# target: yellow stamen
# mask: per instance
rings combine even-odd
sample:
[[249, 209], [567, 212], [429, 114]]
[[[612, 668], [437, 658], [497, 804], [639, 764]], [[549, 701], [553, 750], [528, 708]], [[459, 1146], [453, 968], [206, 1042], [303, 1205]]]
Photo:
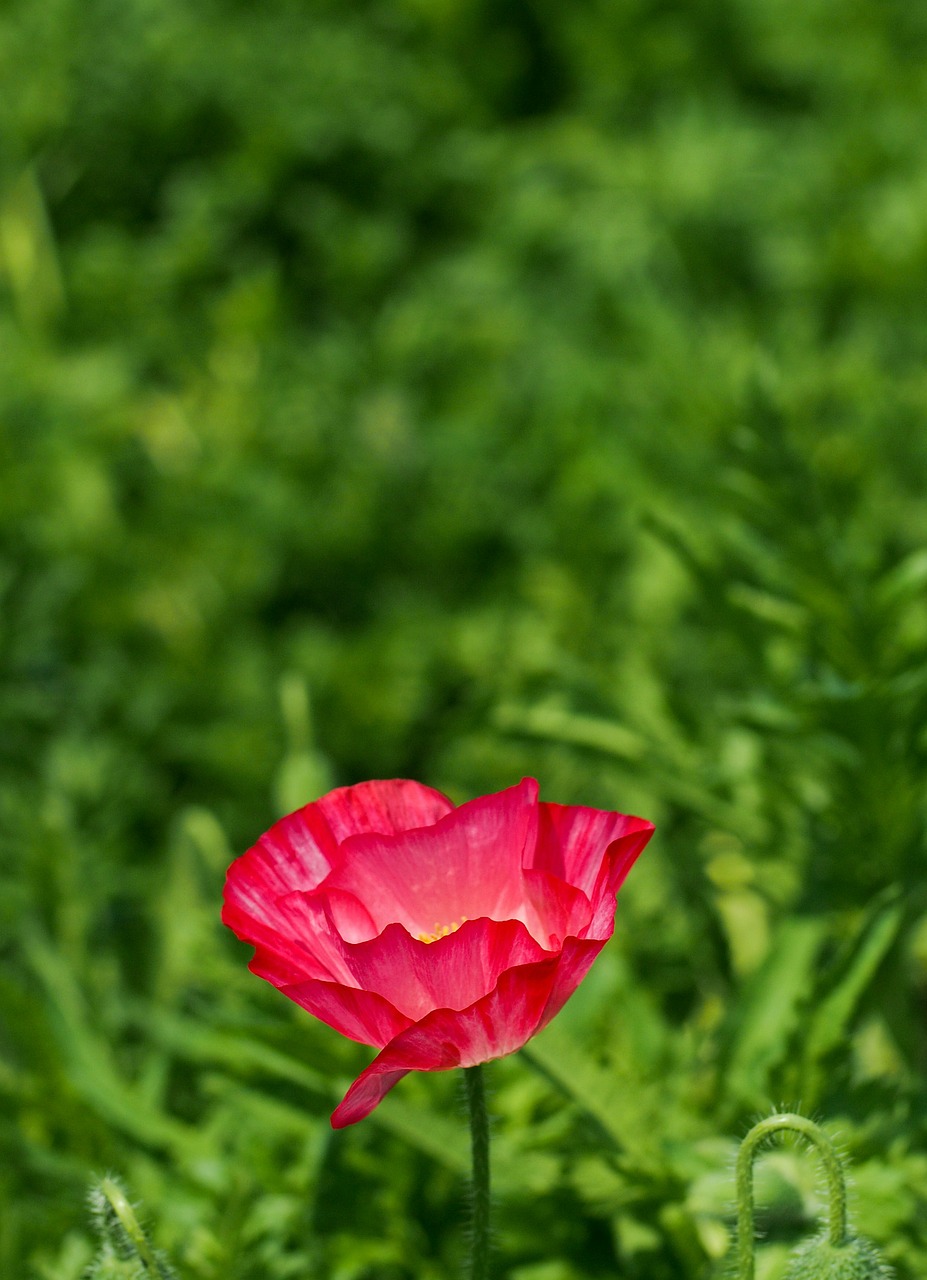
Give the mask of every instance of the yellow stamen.
[[431, 943], [449, 935], [457, 931], [461, 925], [467, 921], [467, 916], [462, 916], [459, 922], [455, 921], [448, 925], [442, 925], [438, 922], [435, 923], [433, 933], [419, 933], [417, 936], [418, 940], [427, 943]]

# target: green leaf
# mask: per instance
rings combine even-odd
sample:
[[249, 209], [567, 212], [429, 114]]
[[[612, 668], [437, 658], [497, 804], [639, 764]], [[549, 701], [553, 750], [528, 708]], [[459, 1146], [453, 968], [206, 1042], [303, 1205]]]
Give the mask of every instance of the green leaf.
[[825, 1061], [831, 1053], [845, 1044], [857, 1009], [899, 932], [904, 916], [904, 908], [897, 889], [892, 887], [879, 896], [866, 914], [837, 967], [837, 975], [829, 992], [820, 1002], [811, 1016], [803, 1039], [803, 1096], [813, 1101], [820, 1095]]
[[746, 984], [732, 1015], [732, 1030], [723, 1077], [725, 1095], [749, 1106], [766, 1101], [769, 1076], [788, 1049], [813, 982], [814, 968], [827, 923], [818, 917], [788, 918], [779, 926], [766, 959]]

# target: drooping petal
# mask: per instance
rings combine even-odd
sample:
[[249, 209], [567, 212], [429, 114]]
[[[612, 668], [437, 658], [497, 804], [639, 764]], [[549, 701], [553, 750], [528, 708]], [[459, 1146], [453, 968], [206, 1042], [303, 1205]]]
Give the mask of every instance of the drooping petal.
[[579, 806], [569, 806], [543, 802], [539, 806], [539, 831], [534, 865], [561, 877], [590, 896], [596, 883], [606, 848], [615, 840], [627, 834], [643, 830], [652, 833], [653, 825], [636, 817]]
[[428, 827], [409, 830], [397, 836], [367, 834], [346, 838], [339, 847], [338, 862], [319, 891], [346, 891], [365, 904], [379, 933], [391, 923], [401, 923], [413, 936], [438, 933], [467, 919], [486, 917], [499, 920], [523, 918], [522, 866], [526, 853], [530, 856], [536, 836], [537, 782], [526, 778], [518, 786], [466, 803]]
[[357, 1078], [331, 1117], [332, 1126], [339, 1129], [357, 1121], [369, 1114], [395, 1084], [411, 1070], [432, 1071], [471, 1066], [512, 1053], [523, 1046], [540, 1027], [554, 988], [560, 956], [505, 971], [493, 991], [465, 1010], [437, 1009], [395, 1037]]
[[[378, 1065], [390, 1046], [386, 1047], [370, 1067], [357, 1078], [331, 1116], [330, 1122], [333, 1129], [342, 1129], [360, 1121], [370, 1114], [394, 1086], [415, 1068], [411, 1067], [390, 1067], [384, 1064]], [[449, 1069], [456, 1064], [452, 1063], [447, 1068], [421, 1066], [421, 1070]]]

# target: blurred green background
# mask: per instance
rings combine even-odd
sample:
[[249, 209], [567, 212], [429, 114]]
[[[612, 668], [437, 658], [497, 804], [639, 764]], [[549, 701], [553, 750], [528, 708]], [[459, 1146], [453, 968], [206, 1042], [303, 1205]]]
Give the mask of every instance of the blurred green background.
[[[5, 0], [0, 23], [0, 1275], [31, 1280], [77, 1280], [94, 1250], [83, 1204], [90, 1174], [117, 1171], [146, 1205], [154, 1235], [189, 1280], [435, 1280], [456, 1272], [465, 1244], [466, 1129], [450, 1076], [409, 1077], [362, 1126], [332, 1136], [328, 1111], [369, 1053], [329, 1032], [246, 972], [247, 952], [217, 922], [225, 866], [277, 817], [332, 786], [374, 776], [414, 776], [461, 800], [535, 774], [546, 798], [639, 812], [659, 831], [622, 893], [617, 936], [565, 1014], [526, 1052], [493, 1067], [499, 1272], [515, 1280], [698, 1280], [718, 1272], [731, 1234], [732, 1151], [753, 1118], [782, 1103], [823, 1118], [855, 1162], [855, 1217], [909, 1280], [927, 1275], [927, 433], [927, 7], [907, 0], [355, 0], [355, 4], [277, 0]], [[761, 1167], [765, 1280], [819, 1213], [820, 1185], [804, 1152], [784, 1149]]]

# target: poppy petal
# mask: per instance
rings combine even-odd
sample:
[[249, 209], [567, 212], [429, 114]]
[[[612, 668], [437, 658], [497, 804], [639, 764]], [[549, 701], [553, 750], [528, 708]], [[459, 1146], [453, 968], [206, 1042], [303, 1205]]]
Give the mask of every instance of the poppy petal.
[[396, 779], [368, 781], [335, 789], [314, 803], [326, 820], [334, 838], [339, 844], [349, 837], [365, 834], [397, 835], [417, 828], [430, 826], [454, 810], [454, 804], [440, 792], [412, 780]]
[[592, 904], [585, 894], [554, 875], [540, 870], [523, 871], [524, 897], [523, 916], [533, 937], [548, 951], [558, 950], [567, 936], [579, 936], [588, 928], [592, 915]]
[[413, 936], [435, 934], [464, 920], [486, 917], [501, 921], [520, 918], [523, 896], [521, 871], [526, 850], [532, 850], [536, 836], [537, 782], [527, 778], [516, 787], [466, 803], [428, 827], [411, 830], [396, 836], [373, 833], [349, 837], [339, 847], [339, 861], [320, 889], [323, 893], [333, 889], [346, 891], [365, 904], [379, 933], [391, 923], [402, 923]]
[[382, 995], [413, 1022], [436, 1009], [461, 1010], [493, 990], [505, 970], [548, 958], [548, 954], [535, 940], [520, 921], [495, 922], [485, 918], [467, 922], [456, 931], [428, 943], [413, 937], [400, 925], [390, 925], [382, 934], [368, 942], [344, 948], [344, 959], [357, 986]]
[[590, 896], [595, 885], [604, 850], [616, 839], [644, 828], [652, 834], [653, 825], [632, 816], [580, 806], [569, 806], [543, 802], [539, 806], [539, 830], [535, 866], [552, 872]]
[[580, 936], [605, 940], [613, 934], [615, 919], [616, 895], [633, 865], [653, 834], [654, 828], [652, 824], [635, 819], [638, 826], [610, 844], [602, 861], [594, 888], [591, 893], [593, 908], [592, 918], [588, 927]]
[[511, 1053], [522, 1047], [539, 1029], [554, 989], [561, 957], [554, 957], [505, 971], [493, 991], [465, 1010], [437, 1009], [396, 1036], [354, 1082], [330, 1119], [334, 1128], [342, 1128], [366, 1117], [388, 1092], [409, 1070], [435, 1071], [476, 1065]]
[[316, 980], [310, 980], [279, 987], [283, 994], [343, 1035], [367, 1045], [384, 1046], [412, 1024], [412, 1020], [397, 1010], [389, 1000], [373, 992], [341, 984]]
[[229, 866], [224, 893], [226, 909], [222, 919], [235, 929], [226, 915], [228, 911], [239, 920], [249, 918], [273, 925], [275, 921], [275, 903], [280, 896], [293, 891], [314, 889], [328, 874], [337, 855], [337, 844], [326, 821], [317, 804], [310, 804], [279, 821], [264, 834], [257, 843]]
[[[344, 943], [328, 899], [312, 893], [292, 892], [279, 896], [266, 906], [265, 920], [249, 915], [235, 902], [226, 905], [222, 919], [244, 941], [252, 943], [257, 949], [251, 968], [278, 986], [308, 978], [317, 978], [342, 982], [353, 986], [350, 971], [344, 961]], [[370, 920], [361, 904], [355, 902], [352, 914], [356, 920]], [[339, 895], [339, 907], [343, 917], [347, 912], [346, 895]]]
[[605, 940], [595, 939], [591, 940], [570, 938], [565, 942], [558, 967], [550, 990], [546, 1004], [536, 1030], [541, 1030], [556, 1016], [583, 980], [605, 944]]

